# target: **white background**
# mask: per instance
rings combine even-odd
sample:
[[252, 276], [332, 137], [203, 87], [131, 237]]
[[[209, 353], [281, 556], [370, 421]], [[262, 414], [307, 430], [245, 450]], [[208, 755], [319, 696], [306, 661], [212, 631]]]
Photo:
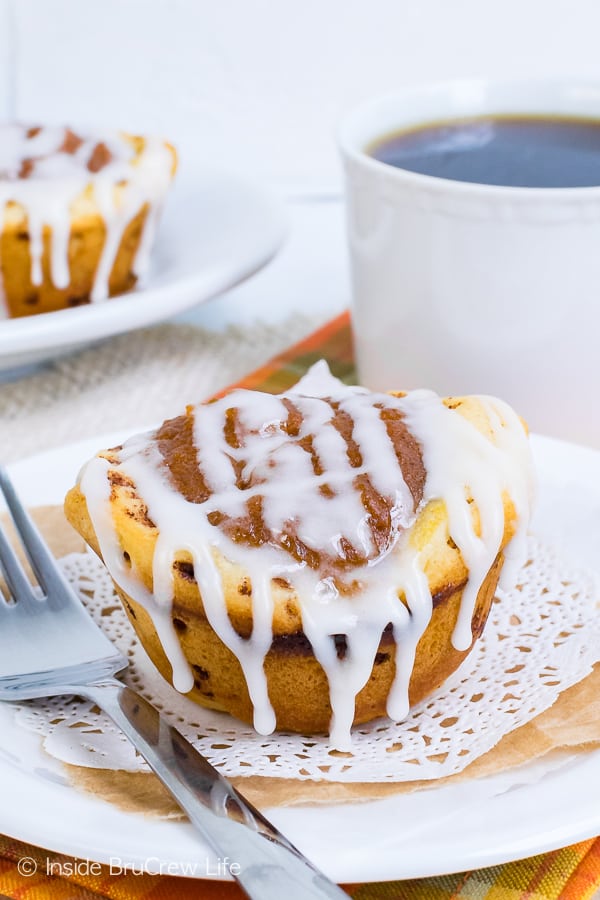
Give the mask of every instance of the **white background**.
[[291, 203], [292, 240], [281, 258], [261, 276], [197, 312], [195, 320], [212, 328], [258, 315], [274, 318], [295, 310], [326, 315], [342, 308], [349, 300], [341, 209], [334, 203], [315, 202], [315, 197], [339, 193], [341, 185], [334, 133], [342, 114], [364, 98], [412, 83], [467, 76], [522, 77], [570, 73], [600, 78], [600, 2], [594, 0], [269, 0], [0, 0], [0, 116], [25, 120], [122, 127], [133, 131], [162, 133], [176, 143], [186, 169], [208, 160], [276, 185], [286, 194], [311, 194], [313, 203]]
[[264, 178], [307, 185], [335, 183], [338, 171], [333, 132], [341, 114], [363, 98], [409, 83], [472, 75], [517, 76], [572, 73], [594, 75], [599, 72], [600, 5], [597, 0], [301, 0], [2, 0], [0, 6], [15, 20], [12, 36], [8, 21], [2, 29], [11, 51], [0, 54], [4, 70], [3, 112], [25, 118], [117, 125], [132, 130], [164, 132], [180, 146], [184, 159], [214, 159]]

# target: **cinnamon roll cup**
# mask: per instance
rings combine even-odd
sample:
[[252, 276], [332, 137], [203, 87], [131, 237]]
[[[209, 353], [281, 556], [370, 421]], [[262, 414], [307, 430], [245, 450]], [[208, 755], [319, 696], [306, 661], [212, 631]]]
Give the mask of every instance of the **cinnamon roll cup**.
[[162, 141], [123, 133], [103, 137], [77, 134], [69, 129], [7, 125], [0, 128], [0, 140], [12, 141], [15, 147], [10, 167], [0, 174], [0, 204], [2, 208], [0, 239], [0, 261], [5, 315], [17, 317], [58, 310], [103, 300], [131, 289], [145, 273], [159, 215], [177, 164], [174, 147]]
[[[352, 560], [347, 550], [338, 593], [323, 601], [329, 613], [346, 593], [346, 611], [356, 605], [358, 618], [365, 616], [365, 642], [372, 646], [372, 658], [353, 699], [353, 725], [398, 712], [398, 704], [390, 710], [390, 696], [406, 673], [408, 704], [413, 705], [435, 690], [457, 669], [483, 631], [496, 590], [506, 547], [522, 527], [523, 490], [500, 486], [495, 515], [502, 515], [496, 546], [476, 585], [456, 538], [452, 511], [446, 498], [427, 497], [426, 451], [407, 430], [400, 436], [386, 425], [388, 436], [404, 466], [405, 482], [413, 484], [414, 512], [401, 537], [382, 554], [392, 624], [387, 622], [385, 608], [375, 620], [361, 598], [361, 588], [380, 561]], [[165, 633], [148, 601], [156, 589], [157, 559], [162, 559], [161, 532], [156, 513], [156, 498], [145, 496], [126, 460], [160, 449], [161, 480], [171, 479], [170, 491], [188, 491], [188, 503], [203, 503], [196, 470], [196, 449], [191, 438], [196, 410], [189, 408], [187, 414], [164, 424], [139, 451], [116, 448], [96, 457], [106, 484], [103, 532], [99, 537], [98, 501], [85, 478], [66, 495], [66, 516], [96, 553], [104, 556], [131, 623], [154, 665], [167, 681], [174, 683], [173, 653], [165, 652]], [[187, 696], [204, 706], [227, 712], [244, 721], [256, 724], [256, 698], [252, 699], [244, 655], [263, 612], [257, 570], [226, 553], [222, 546], [210, 546], [207, 564], [220, 585], [227, 623], [236, 641], [221, 639], [214, 624], [214, 599], [206, 604], [202, 594], [208, 584], [198, 566], [198, 555], [182, 546], [173, 554], [169, 576], [172, 580], [172, 601], [167, 617], [193, 678], [186, 686]], [[279, 573], [268, 578], [271, 633], [261, 663], [276, 728], [309, 734], [328, 732], [332, 721], [332, 684], [343, 685], [344, 665], [353, 666], [362, 652], [360, 629], [352, 629], [352, 645], [344, 613], [336, 627], [335, 614], [323, 629], [331, 648], [315, 652], [313, 619], [320, 605], [308, 599], [302, 580]], [[499, 426], [486, 403], [478, 398], [456, 398], [438, 402], [475, 432], [475, 444], [496, 443]], [[244, 544], [242, 558], [259, 558], [267, 513], [264, 508], [235, 523], [234, 541]], [[414, 642], [406, 642], [395, 615], [402, 609], [408, 630], [419, 616], [413, 587], [405, 568], [407, 557], [419, 565], [421, 594], [431, 601]], [[464, 502], [476, 548], [489, 524], [475, 490]], [[371, 528], [376, 528], [374, 497], [353, 478]], [[290, 525], [285, 538], [287, 551], [302, 556], [301, 540]], [[306, 558], [299, 568], [321, 567], [324, 582], [338, 577], [325, 574], [325, 550], [317, 560]], [[458, 647], [456, 633], [468, 589], [472, 594]], [[523, 450], [526, 432], [514, 416], [511, 427], [522, 430], [517, 439]], [[213, 528], [224, 529], [223, 515], [213, 516]], [[114, 537], [110, 561], [106, 559], [111, 532]], [[373, 622], [381, 623], [373, 641]], [[458, 448], [446, 447], [442, 452], [455, 453]]]

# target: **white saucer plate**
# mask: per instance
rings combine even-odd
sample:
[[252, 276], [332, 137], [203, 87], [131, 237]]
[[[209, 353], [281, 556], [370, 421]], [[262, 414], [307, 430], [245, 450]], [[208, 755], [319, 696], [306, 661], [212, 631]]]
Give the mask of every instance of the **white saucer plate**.
[[236, 176], [216, 170], [203, 170], [178, 176], [168, 197], [155, 245], [150, 270], [142, 285], [133, 291], [107, 301], [56, 312], [0, 321], [0, 373], [31, 365], [75, 349], [88, 343], [167, 319], [215, 296], [233, 286], [265, 265], [279, 249], [286, 231], [283, 204], [268, 190]]

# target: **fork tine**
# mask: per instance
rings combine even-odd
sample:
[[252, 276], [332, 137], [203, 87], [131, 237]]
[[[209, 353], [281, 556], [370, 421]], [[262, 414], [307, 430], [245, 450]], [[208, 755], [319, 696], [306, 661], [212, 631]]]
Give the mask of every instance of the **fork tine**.
[[0, 570], [4, 575], [10, 594], [14, 600], [26, 605], [37, 601], [31, 585], [3, 529], [0, 526]]
[[[20, 537], [38, 582], [46, 595], [49, 605], [53, 608], [59, 608], [63, 605], [65, 593], [70, 594], [71, 590], [57, 567], [55, 560], [42, 539], [34, 523], [18, 498], [13, 485], [5, 469], [0, 466], [0, 489], [5, 499], [17, 531]], [[21, 569], [21, 574], [25, 578], [29, 595], [38, 602], [24, 574]], [[14, 557], [12, 549], [8, 546], [9, 553]], [[19, 581], [19, 590], [24, 589]], [[17, 560], [17, 567], [21, 568]]]

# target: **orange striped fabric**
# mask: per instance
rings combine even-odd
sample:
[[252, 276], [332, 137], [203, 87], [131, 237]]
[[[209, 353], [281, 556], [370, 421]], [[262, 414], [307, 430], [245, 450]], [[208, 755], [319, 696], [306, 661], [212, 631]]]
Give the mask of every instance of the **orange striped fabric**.
[[[600, 899], [600, 837], [532, 858], [491, 868], [439, 877], [405, 881], [343, 886], [348, 894], [356, 900], [558, 900], [591, 900], [595, 895]], [[22, 843], [9, 837], [0, 836], [0, 897], [22, 900], [90, 900], [100, 898], [115, 900], [205, 900], [242, 900], [244, 893], [234, 884], [146, 874], [111, 874], [109, 868], [83, 860], [77, 860]], [[349, 316], [345, 313], [234, 386], [279, 392], [291, 386], [316, 359], [327, 358], [334, 375], [350, 382], [354, 374], [352, 344]]]

